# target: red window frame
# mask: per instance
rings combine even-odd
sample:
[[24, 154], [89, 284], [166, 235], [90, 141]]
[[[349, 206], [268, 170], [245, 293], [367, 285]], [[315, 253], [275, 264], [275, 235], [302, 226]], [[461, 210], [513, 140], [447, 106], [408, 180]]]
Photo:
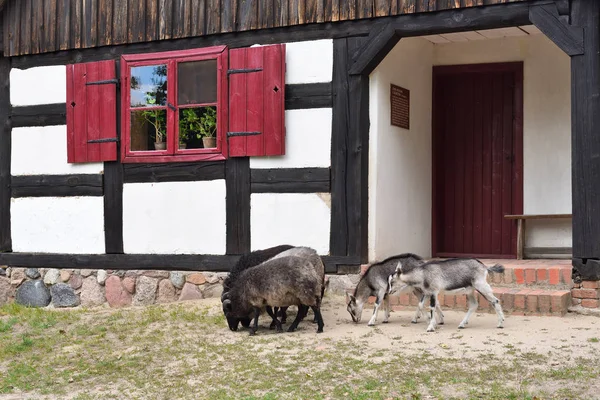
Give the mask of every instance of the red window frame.
[[[227, 71], [228, 65], [228, 54], [226, 46], [215, 46], [207, 48], [179, 51], [175, 51], [129, 55], [122, 55], [121, 72], [122, 126], [121, 133], [122, 143], [121, 147], [122, 163], [130, 163], [190, 161], [213, 161], [226, 159], [227, 155], [228, 87]], [[206, 149], [179, 149], [178, 142], [178, 127], [179, 111], [177, 87], [177, 62], [184, 62], [206, 60], [217, 59], [217, 119], [216, 148]], [[167, 64], [167, 103], [175, 104], [176, 110], [161, 106], [157, 107], [166, 109], [167, 115], [167, 150], [131, 151], [131, 111], [138, 108], [131, 106], [130, 76], [132, 67], [154, 65]], [[180, 108], [188, 108], [194, 105], [186, 105]]]

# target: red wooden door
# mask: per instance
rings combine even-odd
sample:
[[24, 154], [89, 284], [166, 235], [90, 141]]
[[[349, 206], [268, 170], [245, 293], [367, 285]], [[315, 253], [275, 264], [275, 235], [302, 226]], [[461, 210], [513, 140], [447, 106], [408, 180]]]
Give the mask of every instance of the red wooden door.
[[522, 88], [523, 84], [522, 63], [514, 63], [465, 65], [434, 67], [433, 76], [433, 254], [442, 257], [465, 256], [511, 258], [516, 256], [516, 223], [505, 219], [504, 215], [522, 213]]

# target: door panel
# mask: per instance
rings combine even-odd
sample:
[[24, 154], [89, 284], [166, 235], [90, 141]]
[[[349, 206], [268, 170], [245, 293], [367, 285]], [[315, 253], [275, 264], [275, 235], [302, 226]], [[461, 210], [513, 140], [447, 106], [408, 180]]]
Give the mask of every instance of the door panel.
[[433, 118], [433, 169], [434, 173], [433, 224], [434, 256], [452, 256], [463, 255], [497, 257], [512, 257], [516, 255], [516, 226], [513, 221], [504, 219], [504, 215], [522, 212], [522, 63], [434, 67]]

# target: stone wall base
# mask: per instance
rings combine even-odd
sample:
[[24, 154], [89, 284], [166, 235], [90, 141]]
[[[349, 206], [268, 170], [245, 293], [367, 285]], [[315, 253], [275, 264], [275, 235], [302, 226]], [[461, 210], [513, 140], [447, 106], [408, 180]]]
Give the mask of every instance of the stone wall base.
[[[2, 268], [4, 274], [0, 276], [0, 305], [12, 302], [33, 307], [51, 307], [106, 306], [115, 308], [166, 303], [207, 298], [220, 298], [223, 288], [223, 282], [228, 273], [144, 270], [115, 270], [20, 268]], [[328, 292], [343, 295], [345, 287], [358, 283], [359, 275], [335, 275], [327, 277]]]
[[582, 308], [596, 309], [600, 308], [600, 281], [583, 281], [579, 283], [574, 283], [571, 292], [572, 296], [572, 300], [573, 306], [579, 306]]

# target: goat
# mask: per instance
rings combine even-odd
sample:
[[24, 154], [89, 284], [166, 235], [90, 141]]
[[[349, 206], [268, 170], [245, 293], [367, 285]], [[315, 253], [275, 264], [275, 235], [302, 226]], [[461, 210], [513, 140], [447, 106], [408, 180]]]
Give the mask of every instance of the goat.
[[[395, 272], [398, 262], [401, 261], [410, 265], [424, 263], [423, 259], [419, 256], [411, 253], [405, 253], [390, 257], [380, 262], [372, 264], [361, 278], [358, 283], [347, 305], [347, 310], [355, 323], [360, 323], [364, 305], [370, 296], [376, 296], [376, 300], [373, 314], [367, 326], [375, 326], [379, 308], [382, 302], [384, 307], [384, 318], [383, 323], [387, 323], [390, 315], [388, 291], [388, 278]], [[420, 297], [420, 306], [411, 322], [416, 323], [421, 314], [422, 306], [425, 300], [425, 296], [417, 289], [413, 289], [418, 298]], [[443, 321], [443, 315], [439, 306], [437, 309]], [[402, 291], [408, 287], [407, 285], [399, 291]]]
[[[260, 264], [263, 262], [284, 251], [294, 248], [292, 245], [280, 245], [277, 246], [261, 250], [254, 251], [241, 256], [236, 264], [231, 269], [228, 275], [223, 282], [223, 291], [221, 297], [222, 302], [228, 297], [228, 293], [231, 287], [241, 273], [245, 270]], [[251, 319], [247, 317], [238, 319], [234, 318], [228, 321], [228, 325], [232, 331], [236, 331], [240, 322], [246, 328], [250, 326]], [[265, 311], [273, 318], [273, 322], [271, 324], [271, 328], [276, 327], [276, 313], [268, 306]], [[282, 322], [285, 323], [286, 315], [282, 309]]]
[[[254, 322], [249, 335], [254, 335], [258, 328], [258, 320], [261, 308], [266, 306], [279, 307], [288, 307], [292, 305], [305, 305], [310, 307], [316, 315], [318, 327], [316, 333], [322, 333], [324, 324], [320, 310], [323, 278], [316, 271], [315, 263], [321, 262], [320, 257], [315, 255], [306, 257], [288, 256], [269, 260], [257, 266], [243, 271], [233, 284], [229, 292], [229, 298], [223, 301], [223, 311], [228, 318], [243, 318], [252, 314]], [[288, 331], [293, 333], [302, 317], [300, 311]], [[277, 319], [277, 331], [282, 332], [281, 324]]]
[[437, 323], [433, 308], [438, 307], [437, 300], [440, 291], [453, 291], [459, 289], [465, 289], [469, 303], [469, 307], [466, 315], [459, 325], [459, 329], [465, 328], [471, 315], [478, 308], [478, 302], [474, 292], [476, 290], [493, 305], [498, 317], [497, 328], [503, 328], [504, 316], [500, 302], [493, 294], [491, 286], [487, 282], [487, 273], [502, 273], [504, 269], [503, 265], [497, 264], [488, 268], [477, 259], [449, 259], [440, 261], [431, 261], [421, 264], [408, 263], [400, 261], [397, 264], [396, 271], [389, 277], [388, 288], [388, 293], [392, 293], [397, 290], [400, 285], [408, 285], [421, 290], [423, 294], [431, 298], [430, 309], [431, 320], [426, 332], [434, 332]]

